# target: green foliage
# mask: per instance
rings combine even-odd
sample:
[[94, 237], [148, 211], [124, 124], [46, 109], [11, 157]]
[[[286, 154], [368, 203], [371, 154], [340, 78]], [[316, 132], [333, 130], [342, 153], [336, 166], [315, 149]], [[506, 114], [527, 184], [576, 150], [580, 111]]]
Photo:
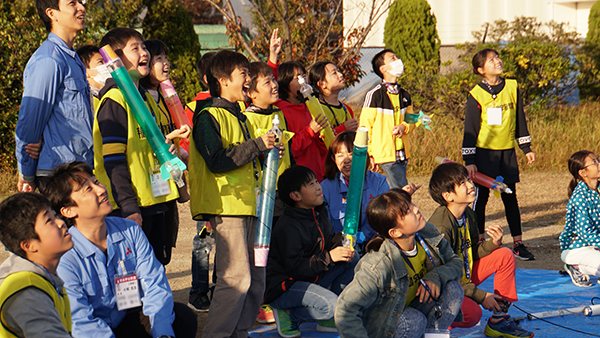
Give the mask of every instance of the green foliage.
[[440, 45], [440, 40], [436, 28], [436, 17], [431, 13], [431, 9], [426, 0], [396, 0], [390, 8], [388, 17], [387, 17], [384, 30], [384, 41], [386, 48], [392, 49], [396, 54], [404, 63], [409, 65], [420, 64], [429, 60], [434, 65], [440, 66], [440, 57], [439, 53]]
[[596, 2], [591, 8], [588, 20], [588, 32], [583, 46], [577, 58], [580, 70], [580, 74], [578, 80], [579, 96], [581, 100], [596, 100], [600, 95], [600, 2]]
[[3, 70], [0, 74], [0, 121], [0, 170], [15, 170], [16, 166], [14, 156], [15, 146], [14, 133], [23, 90], [22, 73], [30, 57], [46, 38], [47, 34], [41, 20], [34, 20], [30, 18], [38, 18], [34, 0], [13, 1], [9, 0], [0, 0], [0, 62]]
[[195, 66], [196, 59], [200, 57], [200, 48], [197, 35], [194, 30], [192, 19], [181, 2], [176, 0], [163, 0], [155, 1], [145, 0], [148, 4], [148, 11], [142, 23], [145, 39], [158, 39], [166, 43], [169, 49], [169, 57], [172, 67], [171, 69], [172, 73], [171, 78], [183, 103], [188, 102], [192, 100], [198, 92], [202, 90]]
[[530, 108], [529, 113], [535, 113], [552, 105], [565, 103], [567, 98], [572, 94], [576, 87], [577, 80], [575, 75], [578, 69], [575, 54], [580, 49], [580, 42], [576, 32], [567, 30], [566, 24], [553, 22], [545, 24], [539, 23], [534, 17], [519, 17], [512, 21], [498, 20], [480, 31], [474, 33], [475, 38], [482, 42], [485, 35], [487, 43], [475, 42], [466, 45], [466, 62], [470, 63], [470, 58], [479, 50], [490, 47], [498, 50], [504, 66], [504, 77], [517, 79], [525, 107]]
[[[76, 39], [79, 46], [89, 44], [98, 45], [101, 39], [108, 30], [118, 27], [124, 27], [139, 28], [141, 24], [141, 14], [144, 8], [143, 0], [122, 0], [118, 1], [104, 0], [88, 0], [85, 5], [86, 9], [86, 30]], [[39, 20], [36, 15], [34, 19]]]

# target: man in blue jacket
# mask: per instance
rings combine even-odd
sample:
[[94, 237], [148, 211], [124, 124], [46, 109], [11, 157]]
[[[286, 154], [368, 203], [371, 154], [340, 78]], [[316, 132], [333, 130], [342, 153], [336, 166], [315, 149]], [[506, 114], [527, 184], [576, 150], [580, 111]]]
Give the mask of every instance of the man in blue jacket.
[[54, 210], [62, 216], [70, 226], [69, 233], [73, 238], [74, 247], [62, 256], [57, 271], [62, 280], [70, 300], [73, 337], [165, 337], [194, 338], [197, 330], [197, 319], [195, 313], [182, 303], [173, 303], [173, 297], [163, 266], [157, 259], [142, 229], [134, 221], [117, 217], [106, 217], [112, 210], [105, 187], [94, 177], [91, 168], [81, 161], [60, 165], [41, 187], [41, 191], [49, 199]]
[[[18, 190], [35, 190], [41, 178], [50, 175], [52, 170], [60, 164], [78, 160], [93, 166], [93, 141], [92, 134], [93, 114], [90, 102], [90, 90], [86, 78], [85, 67], [73, 47], [73, 43], [78, 33], [85, 28], [85, 8], [80, 1], [58, 0], [36, 0], [36, 6], [40, 17], [49, 33], [48, 39], [38, 48], [28, 62], [23, 75], [23, 95], [15, 134], [16, 144], [16, 158], [18, 163], [19, 179]], [[27, 153], [27, 146], [41, 141], [43, 135], [43, 146], [38, 160]]]

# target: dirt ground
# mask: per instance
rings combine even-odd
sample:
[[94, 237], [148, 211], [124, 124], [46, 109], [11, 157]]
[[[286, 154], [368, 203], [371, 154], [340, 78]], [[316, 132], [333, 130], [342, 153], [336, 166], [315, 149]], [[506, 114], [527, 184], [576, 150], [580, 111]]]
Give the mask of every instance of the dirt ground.
[[[564, 225], [564, 217], [567, 200], [567, 186], [571, 176], [566, 172], [535, 172], [521, 174], [521, 182], [517, 186], [517, 195], [522, 214], [523, 236], [525, 244], [536, 257], [535, 261], [524, 261], [517, 260], [517, 268], [530, 269], [543, 269], [558, 270], [562, 268], [558, 237]], [[191, 262], [192, 240], [196, 230], [195, 223], [191, 218], [188, 203], [180, 205], [180, 229], [176, 248], [173, 251], [172, 261], [166, 268], [167, 276], [173, 292], [175, 301], [187, 303], [189, 290], [191, 283]], [[498, 224], [502, 225], [505, 235], [503, 242], [507, 245], [512, 244], [512, 239], [504, 215], [504, 210], [500, 198], [490, 197], [487, 209], [487, 224]], [[430, 196], [427, 189], [428, 177], [409, 177], [410, 182], [424, 185], [421, 189], [414, 194], [413, 200], [421, 209], [427, 220], [437, 206]], [[198, 337], [202, 337], [201, 332], [206, 319], [206, 314], [198, 314]], [[9, 254], [3, 250], [0, 254], [0, 259], [4, 260]]]

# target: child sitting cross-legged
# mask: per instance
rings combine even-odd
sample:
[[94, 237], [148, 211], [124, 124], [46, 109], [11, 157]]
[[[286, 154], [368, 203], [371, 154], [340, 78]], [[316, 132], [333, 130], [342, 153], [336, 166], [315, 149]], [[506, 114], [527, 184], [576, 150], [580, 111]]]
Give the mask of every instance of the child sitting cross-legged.
[[69, 301], [62, 279], [58, 277], [56, 270], [61, 256], [74, 246], [64, 221], [58, 218], [52, 209], [49, 201], [38, 193], [19, 193], [5, 199], [0, 205], [0, 240], [11, 254], [0, 267], [0, 316], [1, 320], [0, 337], [54, 337], [71, 337], [71, 311], [69, 307]]
[[433, 328], [446, 329], [459, 313], [463, 292], [458, 282], [462, 275], [460, 258], [453, 252], [449, 244], [433, 225], [426, 222], [418, 207], [411, 202], [411, 194], [401, 189], [395, 188], [374, 198], [367, 207], [367, 220], [378, 235], [368, 243], [366, 249], [367, 253], [360, 261], [356, 268], [354, 279], [339, 297], [336, 308], [335, 321], [341, 337], [422, 337], [426, 329]]
[[271, 239], [271, 246], [267, 266], [267, 282], [264, 301], [271, 305], [276, 320], [278, 332], [281, 337], [300, 337], [299, 324], [304, 321], [317, 320], [317, 332], [337, 332], [333, 318], [338, 295], [352, 279], [358, 258], [353, 249], [341, 246], [341, 235], [336, 241], [323, 199], [322, 189], [313, 171], [304, 166], [292, 166], [279, 177], [278, 190], [281, 198], [286, 205], [283, 215], [274, 226]]
[[[487, 336], [494, 337], [532, 337], [533, 333], [523, 329], [514, 322], [507, 313], [510, 304], [518, 300], [515, 283], [515, 258], [510, 249], [501, 246], [502, 242], [503, 232], [499, 225], [492, 225], [487, 228], [486, 233], [492, 238], [479, 243], [479, 234], [475, 213], [469, 206], [476, 198], [475, 186], [469, 177], [467, 169], [463, 165], [456, 163], [446, 163], [439, 166], [433, 171], [429, 186], [430, 195], [440, 205], [434, 212], [429, 220], [431, 224], [435, 225], [450, 243], [452, 248], [463, 260], [463, 277], [461, 281], [465, 296], [461, 308], [465, 321], [452, 323], [452, 327], [472, 327], [478, 323], [482, 315], [480, 304], [484, 308], [493, 312], [493, 316], [489, 319], [484, 331]], [[489, 293], [476, 287], [493, 274], [495, 293]]]

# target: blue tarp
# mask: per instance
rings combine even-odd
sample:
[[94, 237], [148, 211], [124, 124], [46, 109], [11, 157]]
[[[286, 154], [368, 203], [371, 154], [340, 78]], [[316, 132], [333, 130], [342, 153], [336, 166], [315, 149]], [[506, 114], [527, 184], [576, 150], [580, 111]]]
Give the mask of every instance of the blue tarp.
[[[569, 276], [561, 275], [556, 271], [550, 270], [535, 270], [517, 269], [516, 278], [517, 290], [520, 300], [514, 304], [527, 312], [532, 313], [591, 305], [591, 297], [600, 297], [600, 285], [596, 284], [597, 280], [593, 278], [594, 286], [587, 288], [576, 287], [571, 281]], [[522, 327], [535, 333], [535, 337], [552, 338], [569, 338], [590, 337], [590, 335], [574, 332], [564, 328], [558, 327], [540, 320], [523, 320], [521, 323]], [[591, 333], [600, 336], [600, 316], [586, 317], [582, 314], [577, 314], [561, 317], [546, 318], [547, 321], [567, 327]], [[467, 329], [451, 329], [451, 337], [484, 338], [483, 330], [492, 312], [484, 310], [482, 319], [477, 326]], [[316, 323], [303, 323], [301, 327], [302, 337], [306, 338], [315, 337], [340, 337], [336, 334], [315, 332]], [[263, 325], [251, 331], [250, 337], [278, 337], [275, 325]], [[479, 287], [489, 292], [493, 292], [493, 275]], [[527, 315], [512, 305], [508, 313], [513, 317], [520, 317]], [[594, 304], [600, 304], [600, 299], [595, 299]]]

